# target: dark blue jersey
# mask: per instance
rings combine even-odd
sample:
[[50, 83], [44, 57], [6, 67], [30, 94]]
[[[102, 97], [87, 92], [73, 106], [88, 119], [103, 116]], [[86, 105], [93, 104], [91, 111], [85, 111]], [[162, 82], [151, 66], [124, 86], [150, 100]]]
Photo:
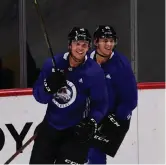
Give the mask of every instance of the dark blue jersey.
[[[44, 64], [40, 74], [33, 88], [33, 94], [36, 100], [41, 103], [46, 104], [48, 103], [47, 109], [45, 117], [52, 126], [58, 129], [64, 129], [73, 126], [78, 123], [83, 119], [83, 115], [85, 111], [89, 108], [89, 117], [95, 119], [98, 123], [104, 117], [107, 112], [108, 108], [108, 95], [106, 87], [106, 83], [104, 73], [100, 66], [95, 62], [91, 59], [86, 57], [85, 62], [79, 66], [75, 68], [70, 68], [68, 58], [69, 54], [68, 52], [64, 54], [59, 54], [54, 56], [58, 71], [65, 72], [67, 79], [67, 86], [60, 88], [57, 93], [53, 94], [49, 94], [44, 91], [44, 79], [48, 77], [53, 69], [52, 60], [50, 57]], [[90, 99], [90, 105], [88, 104]]]
[[[104, 70], [107, 83], [107, 87], [109, 98], [109, 111], [110, 111], [114, 112], [117, 118], [124, 120], [131, 116], [132, 115], [132, 111], [136, 108], [138, 99], [138, 95], [137, 84], [130, 63], [127, 58], [123, 55], [118, 53], [119, 52], [114, 51], [110, 59], [105, 63], [101, 65], [102, 69]], [[94, 50], [88, 53], [88, 55], [91, 59], [96, 60], [96, 51]]]

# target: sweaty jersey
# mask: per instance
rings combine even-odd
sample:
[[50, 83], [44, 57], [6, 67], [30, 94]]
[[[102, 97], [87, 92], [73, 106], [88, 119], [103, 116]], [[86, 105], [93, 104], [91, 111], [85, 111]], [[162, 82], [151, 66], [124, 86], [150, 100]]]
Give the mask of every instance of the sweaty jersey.
[[[109, 98], [109, 112], [111, 112], [115, 113], [116, 117], [121, 120], [125, 120], [130, 118], [132, 114], [132, 112], [135, 108], [137, 105], [138, 95], [137, 84], [130, 63], [127, 58], [123, 55], [119, 54], [118, 52], [114, 51], [112, 54], [111, 58], [105, 63], [100, 66], [104, 70], [107, 83], [107, 87]], [[96, 52], [94, 49], [93, 51], [88, 53], [88, 57], [96, 61]]]
[[[52, 60], [50, 57], [44, 64], [40, 74], [33, 88], [33, 95], [37, 101], [44, 104], [48, 104], [46, 113], [45, 117], [51, 125], [57, 129], [61, 130], [75, 125], [80, 122], [83, 118], [85, 111], [89, 110], [88, 114], [90, 118], [94, 118], [98, 122], [100, 122], [107, 112], [108, 108], [108, 95], [106, 87], [106, 83], [103, 71], [98, 64], [91, 59], [86, 57], [85, 62], [79, 66], [75, 68], [71, 68], [69, 65], [69, 54], [68, 52], [64, 54], [58, 54], [54, 56], [56, 63], [56, 68], [61, 72], [65, 72], [67, 80], [67, 86], [60, 88], [57, 93], [53, 94], [49, 94], [44, 91], [44, 79], [48, 77], [53, 69]], [[90, 104], [88, 103], [90, 99]]]

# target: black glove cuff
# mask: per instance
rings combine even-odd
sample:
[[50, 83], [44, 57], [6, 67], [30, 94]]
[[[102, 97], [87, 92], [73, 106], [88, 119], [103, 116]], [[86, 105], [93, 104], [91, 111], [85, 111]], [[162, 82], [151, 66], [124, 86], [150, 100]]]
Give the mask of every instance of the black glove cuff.
[[116, 127], [120, 127], [119, 121], [116, 119], [115, 114], [109, 114], [108, 116], [108, 120], [113, 123]]
[[44, 88], [46, 92], [51, 93], [51, 90], [48, 85], [46, 79], [44, 79]]

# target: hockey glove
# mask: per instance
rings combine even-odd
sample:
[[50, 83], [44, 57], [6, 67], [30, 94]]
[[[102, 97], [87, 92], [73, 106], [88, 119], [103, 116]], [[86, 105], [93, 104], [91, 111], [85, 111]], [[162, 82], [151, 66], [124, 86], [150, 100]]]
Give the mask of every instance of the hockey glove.
[[93, 119], [84, 118], [86, 119], [83, 119], [80, 123], [76, 125], [75, 129], [75, 133], [77, 138], [80, 142], [86, 142], [91, 139], [92, 139], [97, 130], [97, 125], [96, 121], [92, 118]]
[[119, 121], [113, 113], [111, 113], [106, 117], [105, 117], [101, 123], [101, 124], [99, 128], [99, 132], [104, 134], [111, 131], [112, 133], [112, 131], [115, 132], [119, 129], [120, 129], [121, 125]]
[[119, 148], [122, 143], [125, 136], [129, 128], [130, 124], [130, 120], [121, 120], [117, 119], [117, 116], [112, 113], [109, 114], [109, 115], [104, 118], [104, 119], [100, 124], [96, 134], [95, 134], [94, 138], [91, 142], [92, 146], [95, 148], [97, 148], [104, 153], [112, 157], [116, 157], [115, 156]]
[[64, 73], [59, 72], [61, 71], [54, 70], [48, 78], [44, 79], [44, 88], [46, 92], [53, 94], [57, 92], [58, 90], [59, 89], [64, 86], [66, 85], [66, 79]]

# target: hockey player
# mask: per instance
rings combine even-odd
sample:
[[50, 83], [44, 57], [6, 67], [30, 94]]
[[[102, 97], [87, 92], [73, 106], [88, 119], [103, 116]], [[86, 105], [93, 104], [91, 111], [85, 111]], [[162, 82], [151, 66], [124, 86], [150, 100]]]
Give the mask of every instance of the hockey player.
[[115, 156], [129, 128], [130, 124], [130, 120], [132, 115], [132, 111], [136, 108], [137, 104], [137, 85], [130, 63], [124, 55], [115, 51], [115, 47], [117, 43], [117, 38], [115, 30], [111, 26], [107, 25], [99, 25], [94, 34], [94, 43], [95, 49], [90, 54], [90, 58], [100, 64], [102, 69], [104, 70], [107, 83], [107, 88], [109, 96], [109, 110], [105, 118], [101, 122], [96, 135], [94, 137], [94, 143], [93, 141], [94, 148], [91, 148], [89, 152], [89, 164], [106, 164], [106, 154], [110, 155], [111, 157]]
[[[104, 73], [98, 64], [91, 59], [87, 58], [86, 54], [91, 44], [91, 37], [87, 29], [78, 27], [74, 27], [70, 32], [68, 36], [68, 40], [69, 52], [62, 54], [58, 54], [54, 56], [56, 63], [56, 68], [53, 67], [51, 57], [44, 64], [40, 74], [33, 88], [33, 96], [39, 103], [48, 104], [46, 113], [43, 121], [40, 125], [37, 131], [37, 137], [34, 142], [30, 160], [30, 164], [71, 164], [76, 163], [80, 164], [84, 163], [88, 153], [89, 145], [89, 141], [93, 136], [97, 129], [97, 125], [104, 117], [108, 108], [108, 97]], [[85, 116], [85, 111], [90, 109], [89, 114]]]

